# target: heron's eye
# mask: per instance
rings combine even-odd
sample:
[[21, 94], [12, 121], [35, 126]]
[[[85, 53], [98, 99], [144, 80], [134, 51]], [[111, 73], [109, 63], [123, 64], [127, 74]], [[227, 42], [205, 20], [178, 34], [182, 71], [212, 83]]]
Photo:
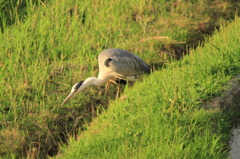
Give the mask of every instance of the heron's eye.
[[74, 88], [75, 90], [79, 89], [82, 84], [84, 81], [80, 81], [79, 84], [78, 82]]

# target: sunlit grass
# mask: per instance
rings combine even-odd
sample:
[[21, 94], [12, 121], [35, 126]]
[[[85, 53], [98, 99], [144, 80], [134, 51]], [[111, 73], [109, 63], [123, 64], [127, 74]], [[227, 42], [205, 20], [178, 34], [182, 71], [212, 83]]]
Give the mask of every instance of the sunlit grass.
[[[0, 137], [3, 143], [0, 152], [1, 156], [16, 156], [21, 157], [29, 155], [37, 156], [56, 155], [60, 141], [66, 142], [68, 135], [77, 133], [79, 128], [84, 131], [86, 124], [103, 111], [107, 111], [108, 104], [115, 96], [114, 85], [106, 96], [103, 88], [89, 88], [74, 98], [64, 107], [59, 106], [69, 92], [73, 84], [90, 76], [98, 76], [97, 55], [103, 50], [109, 48], [121, 48], [133, 52], [142, 58], [149, 64], [153, 65], [156, 70], [161, 70], [162, 63], [170, 63], [172, 58], [176, 58], [178, 53], [186, 51], [186, 44], [196, 43], [204, 33], [198, 32], [208, 30], [208, 25], [219, 25], [219, 17], [226, 18], [225, 14], [232, 16], [234, 12], [230, 3], [226, 1], [198, 1], [194, 3], [187, 1], [147, 1], [143, 0], [117, 1], [92, 1], [88, 0], [76, 1], [61, 0], [39, 1], [30, 0], [22, 1], [25, 5], [19, 5], [21, 1], [0, 1], [1, 7], [8, 11], [0, 13], [2, 25], [0, 36], [0, 88]], [[175, 103], [175, 98], [165, 102], [173, 107]], [[151, 89], [148, 89], [146, 97], [151, 95]], [[207, 90], [211, 96], [212, 90], [210, 86]], [[197, 87], [198, 91], [205, 91], [202, 87]], [[170, 83], [175, 81], [172, 79], [165, 79]], [[128, 99], [131, 95], [122, 94]], [[138, 109], [142, 104], [139, 100]], [[139, 93], [137, 98], [142, 98]], [[144, 86], [138, 86], [140, 90]], [[200, 97], [196, 96], [191, 100]], [[12, 21], [7, 21], [8, 17]], [[221, 67], [226, 67], [222, 63]], [[170, 106], [168, 111], [172, 111]], [[138, 89], [137, 83], [135, 89]]]
[[182, 61], [171, 63], [166, 68], [156, 72], [147, 77], [141, 82], [137, 82], [133, 88], [126, 89], [124, 93], [124, 98], [111, 103], [107, 111], [102, 114], [88, 126], [87, 130], [80, 135], [77, 140], [70, 139], [70, 144], [66, 147], [62, 148], [63, 152], [59, 157], [70, 158], [204, 158], [227, 158], [228, 137], [230, 129], [228, 114], [224, 114], [219, 111], [203, 109], [202, 105], [204, 101], [220, 94], [225, 89], [230, 78], [239, 73], [240, 49], [239, 43], [240, 23], [238, 17], [234, 22], [227, 27], [223, 27], [219, 33], [217, 33], [205, 43], [205, 46], [191, 51], [190, 55], [185, 57]]

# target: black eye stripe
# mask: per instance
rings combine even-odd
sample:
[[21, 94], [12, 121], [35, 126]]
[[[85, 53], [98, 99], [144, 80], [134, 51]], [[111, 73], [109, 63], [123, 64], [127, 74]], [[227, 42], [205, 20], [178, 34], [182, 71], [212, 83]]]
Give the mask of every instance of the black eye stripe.
[[82, 84], [84, 81], [80, 81], [75, 87], [75, 90], [79, 89], [79, 88]]
[[112, 60], [112, 58], [107, 58], [109, 59], [106, 59], [104, 63], [106, 67], [109, 67], [109, 64]]

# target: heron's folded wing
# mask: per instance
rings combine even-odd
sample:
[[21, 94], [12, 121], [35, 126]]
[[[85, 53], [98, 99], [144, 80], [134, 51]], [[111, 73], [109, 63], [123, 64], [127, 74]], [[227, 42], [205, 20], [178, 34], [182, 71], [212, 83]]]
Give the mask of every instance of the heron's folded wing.
[[105, 65], [118, 73], [126, 76], [137, 75], [145, 73], [150, 73], [150, 69], [148, 65], [141, 59], [137, 56], [133, 54], [130, 56], [131, 55], [127, 56], [125, 55], [123, 56], [119, 55], [111, 57], [107, 59], [106, 58]]

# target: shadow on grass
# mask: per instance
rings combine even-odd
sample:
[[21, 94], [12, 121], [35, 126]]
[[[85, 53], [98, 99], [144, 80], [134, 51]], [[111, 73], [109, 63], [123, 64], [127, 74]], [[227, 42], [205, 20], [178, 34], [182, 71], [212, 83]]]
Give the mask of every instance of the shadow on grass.
[[[116, 96], [117, 87], [114, 83], [110, 87], [109, 91], [105, 92], [104, 86], [99, 88], [95, 87], [93, 93], [89, 93], [88, 91], [84, 92], [87, 97], [82, 104], [73, 104], [72, 108], [67, 105], [56, 107], [52, 109], [52, 113], [55, 116], [50, 117], [48, 125], [49, 133], [52, 132], [52, 137], [41, 141], [41, 145], [35, 144], [34, 146], [33, 144], [34, 150], [28, 151], [28, 156], [37, 156], [42, 158], [46, 158], [48, 156], [53, 156], [57, 154], [59, 150], [59, 146], [62, 142], [62, 144], [67, 144], [67, 141], [70, 135], [71, 137], [75, 136], [77, 139], [77, 135], [86, 129], [87, 124], [91, 122], [95, 117], [102, 113], [108, 106], [110, 100], [114, 100]], [[121, 94], [124, 90], [124, 85], [121, 85]], [[30, 148], [25, 148], [28, 149]]]
[[[239, 15], [239, 8], [240, 6], [238, 2], [237, 2], [231, 1], [233, 2], [229, 2], [228, 6], [225, 11], [220, 11], [218, 7], [220, 7], [222, 5], [227, 5], [224, 3], [220, 4], [209, 8], [207, 8], [206, 12], [209, 12], [210, 16], [210, 19], [204, 22], [199, 22], [197, 26], [193, 27], [186, 26], [182, 26], [188, 28], [188, 33], [186, 36], [186, 41], [181, 43], [175, 43], [173, 42], [168, 44], [164, 44], [158, 52], [159, 55], [163, 53], [167, 55], [170, 59], [181, 60], [184, 56], [184, 55], [188, 54], [189, 50], [197, 48], [199, 45], [203, 46], [204, 44], [204, 39], [207, 37], [212, 36], [213, 33], [217, 30], [219, 30], [221, 23], [221, 19], [227, 20], [231, 20], [234, 19], [235, 15]], [[160, 69], [163, 65], [163, 63], [151, 63], [151, 67], [152, 65], [156, 70]], [[214, 3], [211, 1], [209, 1], [209, 3]]]

